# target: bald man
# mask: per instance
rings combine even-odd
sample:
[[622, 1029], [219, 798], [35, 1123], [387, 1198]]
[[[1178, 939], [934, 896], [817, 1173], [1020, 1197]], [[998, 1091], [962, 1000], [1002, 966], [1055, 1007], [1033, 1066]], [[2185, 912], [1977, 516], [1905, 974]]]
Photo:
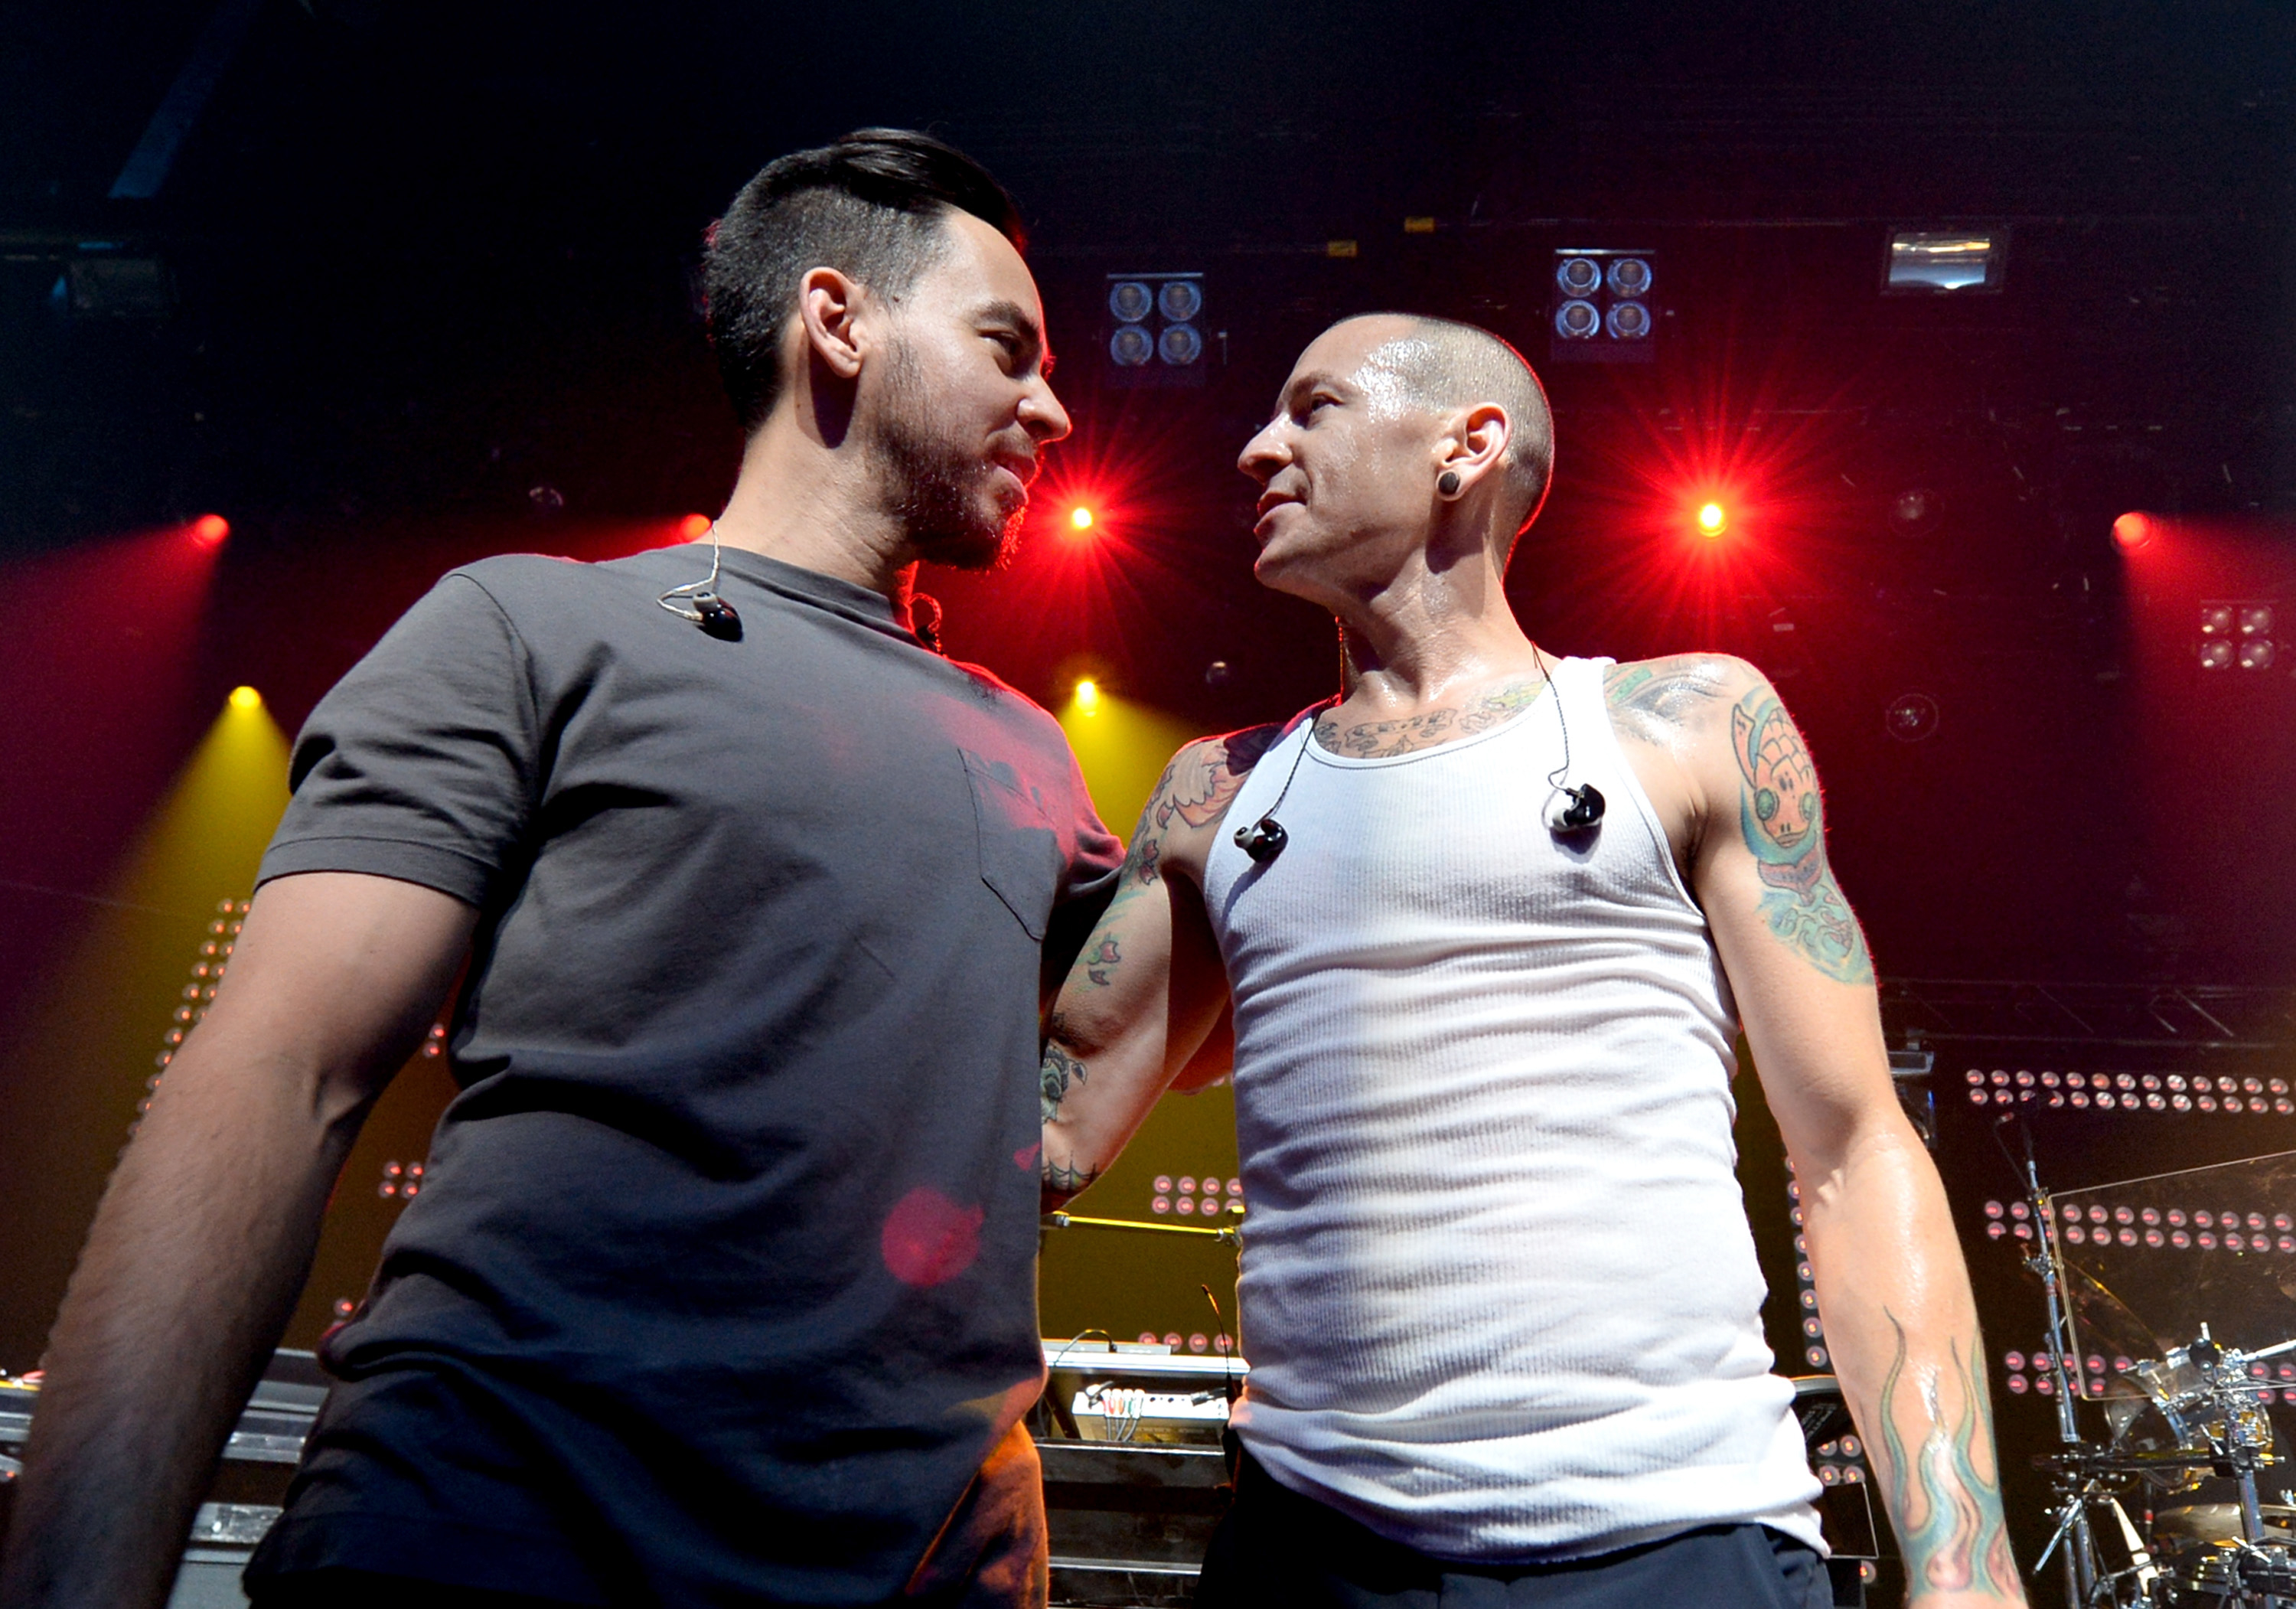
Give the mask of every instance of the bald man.
[[1044, 1061], [1046, 1196], [1062, 1202], [1105, 1169], [1162, 1091], [1200, 1078], [1199, 1047], [1232, 1003], [1239, 1137], [1250, 1215], [1239, 1297], [1251, 1382], [1234, 1421], [1242, 1450], [1236, 1501], [1206, 1561], [1200, 1605], [1822, 1605], [1832, 1602], [1792, 1395], [1761, 1338], [1762, 1283], [1734, 1171], [1734, 1041], [1742, 1023], [1800, 1181], [1806, 1247], [1836, 1369], [1870, 1449], [1921, 1609], [2022, 1602], [2001, 1517], [1976, 1315], [1936, 1172], [1892, 1097], [1866, 943], [1827, 866], [1818, 784], [1805, 744], [1767, 679], [1745, 661], [1702, 653], [1626, 664], [1545, 655], [1509, 611], [1503, 571], [1546, 493], [1553, 433], [1542, 388], [1517, 353], [1487, 332], [1430, 318], [1376, 315], [1340, 323], [1307, 349], [1239, 466], [1259, 484], [1259, 581], [1330, 608], [1342, 627], [1350, 673], [1342, 694], [1286, 724], [1193, 743], [1176, 755], [1139, 823], [1112, 906], [1059, 997]]

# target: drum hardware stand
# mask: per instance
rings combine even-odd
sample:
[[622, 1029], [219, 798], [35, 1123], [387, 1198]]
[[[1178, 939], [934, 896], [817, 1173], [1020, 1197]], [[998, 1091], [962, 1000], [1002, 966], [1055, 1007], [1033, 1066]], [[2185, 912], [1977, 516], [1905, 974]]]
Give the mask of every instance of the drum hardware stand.
[[[2019, 1109], [2013, 1112], [2023, 1153], [2021, 1162], [2011, 1154], [2012, 1167], [2021, 1174], [2036, 1226], [2037, 1246], [2026, 1261], [2042, 1283], [2061, 1443], [2070, 1449], [2084, 1446], [2075, 1416], [2076, 1375], [2068, 1375], [2064, 1359], [2073, 1337], [2062, 1299], [2061, 1252], [2051, 1195], [2039, 1183], [2030, 1129]], [[2096, 1584], [2096, 1555], [2087, 1514], [2096, 1478], [2088, 1475], [2072, 1490], [2062, 1475], [2056, 1481], [2061, 1504], [2061, 1518], [2055, 1533], [2034, 1566], [2037, 1574], [2046, 1564], [2050, 1554], [2070, 1537], [2063, 1564], [2067, 1605], [2087, 1605]], [[2001, 1125], [1995, 1125], [1997, 1142]]]

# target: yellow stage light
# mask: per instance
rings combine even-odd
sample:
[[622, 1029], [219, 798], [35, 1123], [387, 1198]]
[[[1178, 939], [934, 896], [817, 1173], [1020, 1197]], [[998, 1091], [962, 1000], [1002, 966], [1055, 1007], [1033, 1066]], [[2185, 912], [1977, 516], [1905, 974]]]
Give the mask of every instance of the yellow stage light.
[[252, 710], [261, 707], [263, 702], [259, 692], [251, 685], [242, 685], [234, 689], [227, 699], [232, 709], [242, 710]]
[[1095, 713], [1099, 703], [1099, 690], [1095, 682], [1088, 677], [1077, 681], [1074, 690], [1075, 702], [1081, 711], [1087, 714]]

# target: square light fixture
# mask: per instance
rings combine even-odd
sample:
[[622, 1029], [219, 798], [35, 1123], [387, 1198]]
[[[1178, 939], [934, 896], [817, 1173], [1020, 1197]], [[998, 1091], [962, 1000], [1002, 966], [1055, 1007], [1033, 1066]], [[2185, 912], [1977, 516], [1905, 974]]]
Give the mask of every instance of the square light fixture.
[[2276, 621], [2276, 603], [2269, 600], [2203, 600], [2199, 610], [2199, 640], [2193, 645], [2196, 661], [2202, 670], [2269, 670], [2276, 663], [2278, 650], [2273, 636]]
[[1558, 361], [1648, 363], [1654, 361], [1658, 316], [1652, 299], [1654, 252], [1647, 250], [1565, 249], [1555, 250], [1550, 288], [1551, 357]]
[[1994, 293], [2005, 288], [2007, 244], [2006, 230], [1998, 227], [1954, 230], [1898, 230], [1890, 235], [1885, 259], [1882, 288], [1884, 294]]
[[1107, 333], [1108, 383], [1119, 387], [1194, 387], [1203, 385], [1210, 365], [1205, 333], [1205, 275], [1200, 272], [1112, 273], [1106, 275], [1107, 306], [1111, 322]]

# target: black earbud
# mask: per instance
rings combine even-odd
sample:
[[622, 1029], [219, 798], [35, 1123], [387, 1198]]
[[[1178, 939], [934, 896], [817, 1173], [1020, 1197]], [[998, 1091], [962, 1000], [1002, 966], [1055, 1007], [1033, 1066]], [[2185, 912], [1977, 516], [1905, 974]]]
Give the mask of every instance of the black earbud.
[[1288, 833], [1271, 813], [1251, 825], [1237, 828], [1233, 840], [1256, 864], [1266, 864], [1280, 854], [1288, 842]]
[[739, 642], [743, 635], [739, 612], [716, 592], [721, 567], [721, 547], [714, 522], [709, 531], [712, 546], [712, 564], [709, 576], [705, 579], [672, 587], [658, 596], [658, 606], [699, 626], [705, 634], [719, 641]]
[[1606, 802], [1600, 790], [1590, 784], [1560, 787], [1557, 798], [1550, 806], [1547, 815], [1547, 825], [1555, 833], [1570, 833], [1588, 830], [1599, 825], [1605, 813]]
[[693, 597], [694, 612], [702, 630], [715, 639], [725, 641], [740, 641], [742, 636], [742, 626], [738, 613], [729, 603], [713, 595], [702, 595]]

